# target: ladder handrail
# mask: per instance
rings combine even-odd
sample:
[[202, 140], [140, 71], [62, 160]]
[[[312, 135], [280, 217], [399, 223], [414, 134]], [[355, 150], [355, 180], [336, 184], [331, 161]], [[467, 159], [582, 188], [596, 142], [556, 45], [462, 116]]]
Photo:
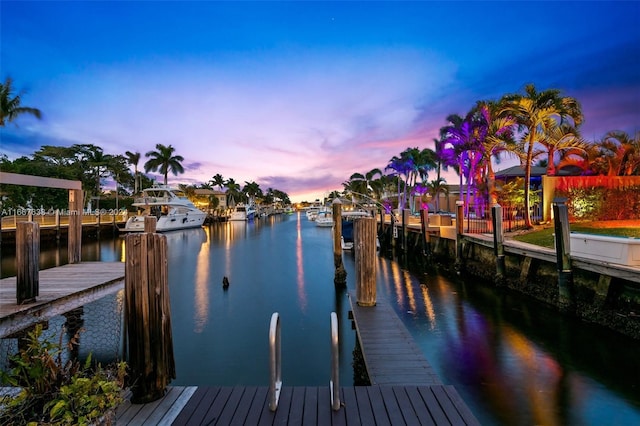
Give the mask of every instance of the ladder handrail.
[[269, 336], [270, 358], [270, 376], [269, 399], [269, 407], [271, 411], [276, 411], [282, 386], [281, 365], [281, 327], [279, 314], [276, 312], [272, 314], [270, 323]]
[[330, 383], [331, 395], [331, 405], [333, 410], [336, 411], [340, 409], [341, 405], [339, 391], [340, 393], [339, 382], [339, 350], [338, 343], [339, 339], [338, 334], [338, 321], [336, 312], [332, 312], [330, 316], [331, 320], [331, 379]]

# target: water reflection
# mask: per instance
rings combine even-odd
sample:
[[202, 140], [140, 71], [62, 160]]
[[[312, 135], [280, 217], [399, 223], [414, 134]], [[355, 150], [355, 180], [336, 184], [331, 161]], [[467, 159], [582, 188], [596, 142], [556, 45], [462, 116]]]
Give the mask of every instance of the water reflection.
[[532, 424], [559, 425], [639, 424], [640, 420], [640, 394], [638, 390], [640, 343], [597, 327], [565, 317], [523, 297], [472, 282], [452, 282], [441, 276], [407, 274], [396, 266], [380, 266], [381, 280], [390, 282], [378, 286], [380, 296], [396, 302], [395, 308], [443, 381], [454, 385], [483, 424], [526, 425]]
[[[602, 329], [571, 319], [521, 296], [473, 281], [452, 280], [437, 274], [416, 274], [401, 268], [398, 263], [379, 258], [377, 297], [389, 300], [444, 383], [453, 384], [483, 425], [610, 425], [640, 424], [640, 343]], [[351, 361], [356, 338], [347, 315], [349, 307], [345, 290], [336, 290], [333, 283], [333, 259], [331, 233], [298, 216], [281, 216], [265, 221], [214, 224], [202, 230], [168, 234], [169, 281], [177, 378], [172, 385], [265, 385], [268, 380], [268, 321], [274, 311], [282, 313], [283, 377], [285, 385], [325, 386], [330, 375], [329, 312], [336, 311], [339, 317], [341, 384], [352, 384]], [[103, 260], [123, 260], [122, 238], [82, 242], [101, 246], [88, 248], [86, 252]], [[44, 248], [40, 263], [66, 263], [66, 245], [57, 252]], [[349, 291], [355, 289], [353, 256], [343, 255]], [[230, 288], [224, 292], [221, 284], [222, 276], [230, 276]], [[13, 258], [2, 253], [3, 273]], [[109, 328], [106, 341], [115, 338]], [[90, 326], [102, 330], [100, 322]]]
[[307, 305], [306, 294], [304, 286], [305, 285], [304, 278], [304, 269], [302, 241], [302, 225], [300, 219], [300, 213], [298, 213], [298, 219], [296, 229], [296, 256], [297, 278], [298, 302], [302, 311], [306, 311]]

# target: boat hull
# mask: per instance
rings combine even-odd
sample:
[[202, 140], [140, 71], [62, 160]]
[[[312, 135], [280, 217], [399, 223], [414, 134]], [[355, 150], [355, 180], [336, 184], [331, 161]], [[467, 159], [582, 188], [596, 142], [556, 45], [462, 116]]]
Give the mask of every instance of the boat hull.
[[[195, 228], [202, 227], [202, 226], [207, 215], [203, 213], [193, 212], [189, 214], [178, 214], [170, 216], [161, 216], [157, 221], [156, 228], [156, 232], [164, 232], [176, 230]], [[139, 215], [128, 219], [123, 230], [125, 232], [144, 232], [144, 225], [145, 215]]]

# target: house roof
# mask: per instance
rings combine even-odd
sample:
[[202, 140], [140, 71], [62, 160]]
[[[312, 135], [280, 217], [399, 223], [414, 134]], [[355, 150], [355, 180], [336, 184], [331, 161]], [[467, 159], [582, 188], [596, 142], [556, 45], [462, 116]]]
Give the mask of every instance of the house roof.
[[221, 191], [208, 189], [204, 188], [196, 188], [198, 189], [194, 189], [194, 194], [199, 196], [220, 195], [225, 195], [225, 192]]
[[[496, 178], [521, 177], [525, 176], [524, 166], [517, 165], [494, 173]], [[532, 166], [531, 169], [531, 176], [541, 176], [546, 175], [547, 167]]]

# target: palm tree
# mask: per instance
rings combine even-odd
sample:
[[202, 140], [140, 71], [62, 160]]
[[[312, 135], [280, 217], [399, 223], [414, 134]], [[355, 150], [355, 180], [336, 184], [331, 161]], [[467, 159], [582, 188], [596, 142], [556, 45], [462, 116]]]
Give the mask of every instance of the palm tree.
[[4, 83], [0, 83], [0, 127], [4, 127], [8, 123], [14, 121], [19, 116], [25, 114], [30, 114], [40, 119], [41, 117], [41, 111], [35, 108], [29, 107], [25, 107], [21, 105], [21, 97], [25, 92], [23, 91], [14, 95], [13, 92], [13, 80], [9, 77], [7, 77]]
[[440, 194], [447, 195], [449, 191], [444, 178], [439, 177], [432, 181], [428, 183], [428, 187], [429, 193], [435, 201], [435, 208], [436, 212], [440, 210]]
[[500, 116], [499, 113], [501, 108], [500, 104], [492, 101], [479, 101], [476, 106], [478, 112], [486, 127], [486, 132], [479, 145], [482, 151], [482, 165], [486, 171], [486, 185], [489, 204], [492, 205], [497, 202], [497, 196], [495, 186], [495, 174], [492, 159], [499, 163], [501, 153], [514, 149], [513, 133], [515, 125], [515, 120], [510, 116]]
[[249, 200], [249, 202], [255, 203], [256, 199], [256, 197], [260, 196], [261, 198], [262, 194], [262, 191], [259, 186], [259, 184], [254, 181], [249, 182], [245, 181], [245, 185], [241, 191], [248, 195], [247, 196]]
[[600, 155], [595, 163], [600, 171], [604, 172], [609, 176], [640, 175], [640, 132], [636, 132], [635, 139], [623, 131], [611, 131], [606, 134], [602, 140], [597, 145], [599, 149]]
[[523, 132], [519, 144], [521, 154], [524, 161], [525, 177], [524, 187], [525, 217], [525, 226], [532, 229], [530, 194], [531, 170], [533, 160], [534, 146], [542, 140], [550, 131], [554, 127], [559, 124], [563, 124], [567, 118], [571, 118], [575, 127], [580, 125], [583, 118], [580, 105], [577, 100], [571, 97], [562, 97], [558, 89], [549, 89], [538, 93], [533, 84], [528, 84], [524, 89], [525, 95], [515, 94], [505, 95], [501, 101], [503, 105], [502, 114], [514, 117], [519, 128]]
[[556, 168], [555, 154], [558, 153], [562, 155], [563, 152], [572, 153], [579, 151], [586, 151], [588, 147], [585, 141], [579, 135], [576, 129], [568, 123], [564, 123], [558, 125], [552, 126], [540, 141], [540, 144], [546, 149], [547, 155], [546, 165], [547, 169], [546, 175], [551, 176], [556, 176]]
[[159, 170], [164, 176], [164, 185], [167, 185], [168, 181], [168, 172], [171, 171], [175, 176], [179, 173], [184, 173], [184, 169], [181, 163], [185, 159], [181, 156], [173, 154], [175, 150], [171, 145], [167, 146], [160, 144], [156, 144], [156, 151], [150, 151], [145, 154], [146, 157], [152, 157], [144, 164], [145, 172], [151, 171], [155, 172]]
[[218, 173], [219, 174], [214, 175], [210, 181], [210, 183], [214, 186], [218, 186], [220, 190], [222, 190], [225, 184], [225, 180], [222, 175]]
[[[481, 155], [482, 150], [479, 146], [479, 141], [485, 137], [479, 133], [486, 132], [486, 126], [478, 117], [474, 108], [463, 118], [456, 114], [452, 114], [446, 118], [451, 124], [440, 130], [444, 135], [443, 144], [441, 148], [441, 156], [446, 164], [455, 168], [459, 175], [459, 200], [463, 201], [463, 175], [466, 179], [467, 183], [467, 198], [469, 198], [469, 191], [470, 181], [473, 175], [473, 171]], [[468, 208], [467, 202], [464, 208]]]
[[[226, 181], [227, 193], [226, 191], [227, 199], [227, 205], [230, 206], [234, 205], [236, 201], [237, 202], [244, 201], [243, 198], [244, 194], [242, 194], [240, 185], [232, 178], [230, 178]], [[233, 199], [233, 204], [232, 202]]]
[[125, 154], [127, 158], [128, 163], [134, 166], [134, 194], [138, 194], [139, 184], [139, 178], [138, 165], [141, 155], [139, 152], [126, 151]]

